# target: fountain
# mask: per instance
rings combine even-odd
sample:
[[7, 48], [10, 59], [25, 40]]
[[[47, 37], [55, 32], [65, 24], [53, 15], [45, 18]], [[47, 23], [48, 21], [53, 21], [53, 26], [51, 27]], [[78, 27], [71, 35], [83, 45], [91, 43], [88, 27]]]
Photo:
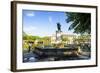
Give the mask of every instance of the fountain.
[[[63, 40], [63, 33], [61, 29], [61, 24], [59, 23], [57, 23], [57, 30], [55, 32], [54, 38], [55, 38], [53, 43], [50, 43], [55, 46], [45, 46], [44, 47], [43, 42], [41, 42], [39, 43], [43, 45], [41, 46], [34, 47], [34, 51], [32, 48], [32, 46], [33, 42], [29, 42], [29, 48], [28, 53], [25, 54], [23, 58], [24, 58], [24, 61], [22, 62], [34, 62], [49, 61], [53, 61], [68, 60], [73, 60], [82, 59], [86, 59], [90, 57], [91, 56], [89, 55], [87, 56], [90, 56], [88, 57], [84, 56], [84, 55], [88, 55], [86, 54], [82, 53], [82, 51], [79, 46], [78, 48], [77, 45], [70, 44], [64, 47], [64, 44], [62, 38]], [[37, 44], [38, 42], [38, 40], [35, 40], [37, 41], [33, 44]]]
[[[50, 48], [46, 47], [35, 47], [34, 53], [38, 55], [38, 59], [43, 59], [44, 60], [46, 58], [50, 58], [51, 59], [52, 57], [52, 60], [60, 59], [58, 60], [62, 59], [65, 59], [67, 55], [67, 57], [73, 56], [77, 56], [76, 52], [77, 54], [77, 48], [73, 47], [75, 48], [69, 47], [64, 47], [64, 44], [62, 42], [62, 34], [61, 27], [60, 23], [57, 23], [57, 29], [55, 33], [56, 33], [55, 38], [55, 44], [54, 42], [55, 46], [53, 47], [48, 47]], [[63, 46], [62, 47], [62, 45], [63, 45]]]

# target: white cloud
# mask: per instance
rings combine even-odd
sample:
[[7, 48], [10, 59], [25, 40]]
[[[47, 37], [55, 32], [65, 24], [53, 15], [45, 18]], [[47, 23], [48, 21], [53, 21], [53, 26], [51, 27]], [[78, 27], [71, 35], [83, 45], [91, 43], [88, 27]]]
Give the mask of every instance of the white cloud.
[[35, 33], [33, 32], [37, 30], [37, 27], [33, 26], [27, 26], [23, 28], [23, 30], [26, 34], [31, 35], [33, 35]]
[[31, 17], [36, 15], [35, 14], [34, 12], [29, 12], [27, 13], [26, 14], [26, 15]]

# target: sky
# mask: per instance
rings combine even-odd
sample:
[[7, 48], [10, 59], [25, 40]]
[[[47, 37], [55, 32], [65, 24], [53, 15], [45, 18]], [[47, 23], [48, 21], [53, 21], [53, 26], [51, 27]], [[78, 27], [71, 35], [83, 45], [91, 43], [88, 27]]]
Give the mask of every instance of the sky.
[[66, 23], [67, 16], [66, 15], [64, 12], [60, 12], [48, 11], [43, 11], [29, 10], [23, 10], [22, 15], [23, 19], [22, 17], [23, 22], [22, 20], [23, 28], [23, 30], [26, 34], [35, 36], [39, 36], [44, 37], [45, 36], [49, 36], [53, 34], [55, 34], [55, 33], [57, 29], [57, 23], [60, 23], [61, 27], [61, 31], [65, 33], [72, 34], [73, 34], [73, 30], [71, 31], [68, 30], [68, 29], [70, 25], [70, 23]]

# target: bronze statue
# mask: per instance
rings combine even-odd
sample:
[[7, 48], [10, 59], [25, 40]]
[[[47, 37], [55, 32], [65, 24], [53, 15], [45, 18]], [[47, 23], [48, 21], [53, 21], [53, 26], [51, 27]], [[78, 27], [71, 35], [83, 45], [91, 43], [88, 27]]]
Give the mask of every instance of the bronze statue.
[[57, 23], [57, 27], [58, 31], [61, 31], [61, 27], [60, 23]]

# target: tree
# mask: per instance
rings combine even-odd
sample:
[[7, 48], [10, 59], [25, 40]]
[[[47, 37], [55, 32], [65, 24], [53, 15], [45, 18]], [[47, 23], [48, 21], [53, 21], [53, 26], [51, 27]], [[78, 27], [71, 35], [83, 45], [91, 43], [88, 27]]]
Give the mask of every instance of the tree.
[[28, 35], [23, 31], [23, 40], [27, 40], [28, 39]]
[[69, 41], [68, 37], [62, 37], [62, 42], [67, 42], [67, 45]]
[[74, 33], [82, 33], [80, 34], [86, 33], [90, 34], [91, 32], [91, 14], [89, 13], [78, 13], [70, 12], [66, 12], [66, 16], [67, 16], [66, 22], [69, 23], [70, 21], [71, 24], [69, 28], [69, 30], [70, 30], [74, 29]]
[[46, 46], [49, 46], [51, 42], [51, 38], [47, 36], [46, 36], [42, 38], [44, 42], [45, 47]]

